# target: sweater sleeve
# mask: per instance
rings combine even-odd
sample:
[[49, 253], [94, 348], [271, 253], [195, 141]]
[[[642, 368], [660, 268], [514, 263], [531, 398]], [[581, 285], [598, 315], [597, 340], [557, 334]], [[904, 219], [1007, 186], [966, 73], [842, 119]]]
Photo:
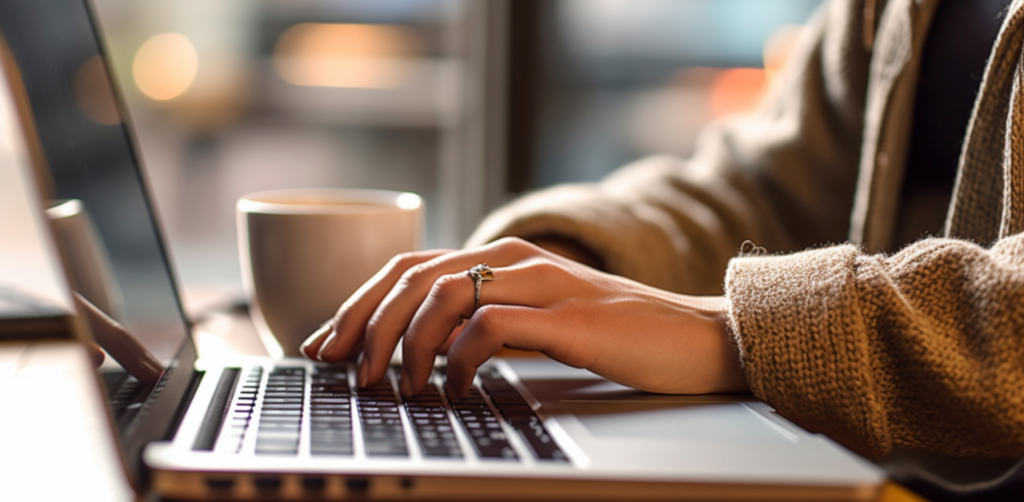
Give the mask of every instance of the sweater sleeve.
[[618, 170], [600, 183], [557, 186], [522, 198], [488, 216], [466, 244], [476, 246], [509, 234], [531, 239], [552, 234], [574, 240], [599, 256], [608, 271], [664, 289], [693, 294], [720, 294], [726, 265], [745, 239], [776, 250], [798, 250], [816, 244], [846, 240], [856, 182], [868, 72], [868, 54], [863, 43], [863, 0], [837, 0], [825, 3], [812, 18], [793, 56], [757, 113], [716, 123], [702, 131], [694, 157], [685, 160], [668, 156], [648, 157]]
[[990, 249], [955, 239], [928, 239], [914, 244], [893, 255], [866, 255], [850, 244], [782, 256], [735, 258], [728, 268], [726, 284], [732, 326], [752, 393], [807, 430], [821, 432], [868, 456], [881, 456], [895, 446], [919, 447], [957, 455], [1024, 456], [1024, 308], [1024, 233], [1001, 240]]

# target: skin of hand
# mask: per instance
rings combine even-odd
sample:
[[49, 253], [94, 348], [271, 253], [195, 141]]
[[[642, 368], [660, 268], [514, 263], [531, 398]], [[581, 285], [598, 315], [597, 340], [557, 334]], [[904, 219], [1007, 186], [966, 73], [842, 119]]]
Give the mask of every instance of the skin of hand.
[[[541, 352], [568, 365], [588, 370], [619, 383], [649, 392], [683, 394], [747, 391], [737, 351], [726, 330], [727, 302], [723, 297], [693, 297], [667, 292], [597, 270], [518, 238], [505, 238], [482, 247], [458, 251], [438, 250], [407, 253], [396, 256], [342, 305], [327, 329], [319, 330], [301, 346], [305, 356], [330, 363], [351, 357], [362, 348], [363, 354], [357, 374], [360, 387], [373, 386], [383, 379], [393, 350], [401, 340], [403, 357], [399, 391], [407, 397], [425, 389], [436, 354], [447, 354], [447, 391], [456, 398], [466, 396], [477, 368], [504, 347]], [[474, 283], [466, 271], [481, 262], [490, 265], [496, 279], [482, 284], [479, 308], [474, 313]]]
[[[74, 296], [79, 310], [85, 317], [94, 338], [99, 346], [103, 347], [126, 371], [144, 385], [155, 385], [164, 369], [162, 364], [133, 336], [122, 326], [76, 292]], [[98, 346], [92, 351], [95, 364], [99, 366], [104, 360], [103, 353]]]

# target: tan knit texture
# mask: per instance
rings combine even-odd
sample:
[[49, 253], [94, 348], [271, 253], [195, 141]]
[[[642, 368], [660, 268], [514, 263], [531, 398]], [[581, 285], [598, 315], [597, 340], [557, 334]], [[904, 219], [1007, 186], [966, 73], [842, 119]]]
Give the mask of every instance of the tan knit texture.
[[865, 255], [851, 244], [779, 257], [740, 258], [733, 260], [726, 279], [732, 317], [751, 390], [781, 413], [813, 431], [822, 432], [865, 455], [880, 456], [896, 445], [926, 448], [958, 455], [994, 455], [1021, 456], [1024, 452], [1024, 308], [1024, 234], [1003, 240], [989, 251], [968, 242], [950, 239], [926, 239], [892, 256]]
[[[1008, 121], [1012, 121], [1015, 112], [1010, 110], [1010, 102], [1019, 91], [1019, 70], [1024, 42], [1024, 11], [1017, 8], [1004, 25], [996, 42], [968, 130], [947, 227], [947, 233], [987, 244], [994, 242], [999, 236], [1004, 204], [1004, 174], [1010, 171], [1004, 161], [1012, 161], [1012, 143], [1008, 134], [1021, 126], [1007, 128]], [[1014, 106], [1019, 109], [1021, 104], [1018, 98]], [[1016, 152], [1020, 152], [1019, 139]]]

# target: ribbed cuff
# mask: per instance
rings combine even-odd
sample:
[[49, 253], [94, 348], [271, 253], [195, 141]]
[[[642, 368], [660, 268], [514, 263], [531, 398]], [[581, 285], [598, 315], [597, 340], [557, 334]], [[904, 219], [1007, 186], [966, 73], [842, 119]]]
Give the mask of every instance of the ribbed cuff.
[[891, 448], [882, 413], [875, 397], [876, 382], [872, 381], [868, 327], [861, 312], [856, 275], [857, 248], [851, 244], [783, 256], [735, 258], [731, 261], [726, 275], [726, 293], [730, 303], [730, 321], [751, 391], [782, 415], [811, 431], [824, 433], [864, 455], [877, 456]]

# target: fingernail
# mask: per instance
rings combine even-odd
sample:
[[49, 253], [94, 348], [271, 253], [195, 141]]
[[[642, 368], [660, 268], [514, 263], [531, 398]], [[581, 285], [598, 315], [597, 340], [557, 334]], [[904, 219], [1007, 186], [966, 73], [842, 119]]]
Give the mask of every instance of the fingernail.
[[325, 356], [329, 356], [332, 352], [334, 347], [337, 343], [339, 339], [337, 332], [332, 332], [325, 341], [321, 347], [318, 353], [318, 358], [322, 360]]
[[369, 370], [367, 361], [364, 357], [360, 363], [358, 371], [357, 381], [359, 388], [364, 388], [367, 386], [368, 378], [368, 372]]
[[412, 393], [411, 384], [407, 375], [403, 369], [400, 376], [399, 386], [400, 394], [405, 398], [411, 397]]

